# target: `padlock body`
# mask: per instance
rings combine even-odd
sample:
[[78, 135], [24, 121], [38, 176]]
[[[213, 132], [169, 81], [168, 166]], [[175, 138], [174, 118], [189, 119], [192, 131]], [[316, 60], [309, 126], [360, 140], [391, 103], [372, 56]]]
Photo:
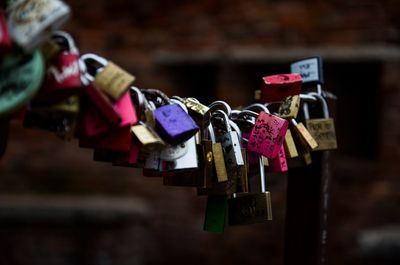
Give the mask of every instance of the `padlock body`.
[[263, 85], [261, 91], [261, 102], [269, 102], [280, 101], [289, 96], [296, 95], [300, 94], [302, 80], [300, 74], [281, 74], [277, 75], [267, 76], [263, 77]]
[[269, 160], [269, 166], [268, 168], [269, 172], [274, 173], [280, 173], [288, 171], [288, 168], [287, 161], [285, 153], [284, 146], [282, 145], [278, 155], [276, 157]]
[[209, 112], [210, 108], [202, 104], [201, 103], [189, 98], [185, 98], [184, 100], [183, 98], [183, 102], [187, 108], [190, 115], [194, 120], [200, 127], [205, 128], [210, 122], [211, 113]]
[[143, 150], [147, 152], [152, 152], [161, 151], [164, 147], [165, 149], [165, 144], [159, 136], [149, 127], [142, 124], [139, 124], [132, 126], [131, 129], [133, 133], [141, 143], [142, 145]]
[[49, 67], [47, 72], [48, 72], [49, 81], [48, 87], [48, 91], [56, 90], [54, 91], [65, 89], [79, 89], [81, 86], [81, 79], [79, 65], [79, 55], [76, 53], [64, 51], [58, 57], [54, 64]]
[[199, 129], [197, 125], [193, 120], [182, 108], [179, 104], [169, 104], [157, 108], [154, 112], [154, 116], [156, 120], [156, 129], [159, 133], [162, 139], [166, 142], [172, 145], [176, 145], [185, 141], [186, 141], [195, 135]]
[[229, 220], [228, 218], [229, 225], [240, 225], [258, 223], [263, 223], [272, 220], [272, 210], [270, 192], [264, 192], [262, 193], [252, 193], [238, 194], [238, 197], [229, 199], [228, 202], [228, 212]]
[[226, 214], [227, 206], [227, 197], [223, 195], [219, 195], [215, 196], [209, 196], [207, 200], [207, 203], [204, 224], [204, 230], [210, 232], [217, 233], [221, 233], [224, 231]]
[[304, 142], [304, 146], [308, 148], [310, 151], [314, 150], [318, 147], [318, 143], [316, 142], [314, 138], [307, 129], [304, 125], [304, 124], [301, 122], [294, 126], [294, 129], [296, 133], [299, 137], [298, 137], [303, 144]]
[[263, 155], [268, 158], [274, 158], [278, 153], [283, 142], [286, 132], [288, 128], [288, 122], [281, 118], [264, 112], [260, 112], [252, 129], [247, 146], [248, 150], [256, 152]]
[[30, 51], [37, 47], [47, 39], [48, 39], [53, 31], [61, 27], [66, 22], [70, 15], [70, 9], [64, 2], [57, 0], [34, 0], [26, 1], [20, 0], [22, 1], [17, 1], [10, 6], [8, 21], [8, 25], [9, 31], [16, 43], [26, 51]]
[[12, 44], [6, 21], [4, 9], [0, 8], [0, 52], [8, 51], [11, 48]]
[[283, 145], [284, 145], [285, 153], [287, 158], [293, 158], [298, 156], [298, 153], [294, 140], [290, 129], [288, 129], [286, 135], [285, 134], [285, 139]]
[[185, 171], [193, 169], [197, 169], [199, 164], [198, 161], [198, 157], [195, 137], [193, 137], [184, 143], [187, 145], [187, 150], [184, 155], [172, 161], [163, 161], [161, 168], [162, 171]]
[[126, 92], [129, 87], [134, 81], [135, 77], [123, 69], [113, 63], [109, 61], [103, 70], [96, 74], [94, 81], [94, 84], [98, 87], [108, 95], [115, 100], [117, 100]]
[[224, 154], [224, 158], [226, 167], [231, 168], [231, 167], [242, 166], [244, 165], [243, 157], [241, 152], [241, 148], [238, 135], [236, 132], [232, 131], [226, 133], [221, 137], [217, 141], [221, 143]]
[[299, 110], [300, 104], [300, 96], [298, 95], [293, 95], [295, 96], [290, 96], [285, 98], [282, 102], [279, 108], [278, 112], [280, 117], [285, 118], [296, 118]]
[[305, 121], [306, 126], [310, 133], [319, 145], [313, 150], [317, 151], [337, 149], [337, 144], [335, 128], [334, 121], [332, 118], [322, 118], [320, 119], [309, 119]]

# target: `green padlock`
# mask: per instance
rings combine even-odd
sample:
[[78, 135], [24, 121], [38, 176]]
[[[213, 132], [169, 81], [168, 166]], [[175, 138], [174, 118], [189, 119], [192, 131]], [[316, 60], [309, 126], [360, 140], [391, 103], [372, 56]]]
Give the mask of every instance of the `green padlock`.
[[18, 109], [34, 96], [41, 86], [45, 72], [44, 69], [44, 61], [40, 52], [37, 50], [31, 54], [10, 54], [3, 57], [0, 63], [0, 116], [5, 116]]
[[208, 197], [204, 225], [204, 230], [209, 232], [218, 233], [224, 233], [226, 215], [227, 205], [227, 195], [210, 195]]

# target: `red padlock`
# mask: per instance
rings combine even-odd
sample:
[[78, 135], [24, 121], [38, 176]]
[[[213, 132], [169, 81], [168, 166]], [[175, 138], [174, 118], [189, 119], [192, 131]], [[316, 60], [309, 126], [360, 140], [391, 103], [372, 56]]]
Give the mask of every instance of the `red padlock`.
[[300, 74], [281, 74], [268, 76], [263, 77], [263, 85], [261, 91], [261, 96], [260, 100], [263, 102], [271, 102], [280, 101], [289, 96], [296, 95], [300, 94], [302, 79]]
[[5, 13], [3, 9], [0, 6], [0, 52], [5, 52], [10, 50], [12, 46], [12, 42], [9, 34], [5, 17]]
[[83, 148], [88, 148], [117, 151], [128, 152], [130, 151], [132, 138], [130, 126], [126, 126], [112, 131], [105, 134], [99, 135], [95, 137], [81, 137], [79, 140], [79, 146]]
[[81, 73], [79, 63], [79, 52], [72, 37], [67, 32], [57, 31], [52, 36], [52, 40], [64, 50], [51, 61], [47, 71], [47, 78], [44, 86], [37, 97], [37, 101], [58, 101], [75, 94], [79, 93], [82, 87], [81, 78]]

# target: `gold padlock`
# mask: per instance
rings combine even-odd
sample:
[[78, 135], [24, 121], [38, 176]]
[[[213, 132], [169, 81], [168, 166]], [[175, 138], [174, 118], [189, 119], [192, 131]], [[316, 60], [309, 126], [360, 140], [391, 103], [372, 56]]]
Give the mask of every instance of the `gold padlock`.
[[296, 118], [299, 110], [300, 104], [300, 96], [298, 95], [293, 95], [295, 96], [290, 96], [284, 99], [279, 107], [279, 108], [278, 112], [280, 117], [288, 119], [295, 118]]
[[316, 93], [309, 93], [313, 96], [317, 98], [322, 107], [323, 114], [323, 118], [314, 119], [310, 119], [310, 117], [307, 103], [304, 103], [304, 109], [305, 123], [307, 128], [312, 136], [314, 137], [318, 144], [318, 147], [314, 151], [330, 150], [337, 149], [337, 144], [335, 128], [334, 121], [333, 119], [329, 117], [329, 112], [327, 103], [323, 97]]
[[229, 220], [228, 218], [229, 225], [241, 225], [246, 224], [261, 223], [273, 220], [272, 219], [272, 206], [270, 192], [266, 191], [265, 178], [264, 164], [260, 156], [259, 163], [259, 171], [260, 179], [261, 193], [242, 193], [234, 194], [234, 196], [228, 200], [228, 212]]
[[318, 146], [318, 144], [306, 128], [301, 122], [297, 123], [294, 119], [291, 119], [291, 121], [294, 126], [294, 132], [296, 132], [299, 136], [301, 141], [306, 144], [306, 145], [310, 150], [311, 151], [317, 148]]
[[141, 142], [143, 150], [149, 152], [154, 152], [162, 150], [166, 145], [165, 143], [157, 134], [153, 129], [147, 126], [143, 123], [138, 124], [131, 127], [131, 130], [133, 133], [138, 139]]
[[205, 128], [207, 127], [210, 122], [210, 120], [211, 116], [209, 107], [206, 106], [201, 103], [194, 98], [182, 98], [184, 99], [180, 99], [186, 106], [188, 109], [190, 115], [193, 119], [200, 127]]
[[96, 87], [97, 87], [103, 91], [108, 95], [115, 100], [117, 100], [126, 92], [129, 87], [134, 81], [135, 77], [123, 69], [116, 65], [112, 62], [108, 61], [104, 58], [94, 54], [88, 53], [90, 54], [85, 54], [80, 57], [83, 62], [87, 65], [91, 61], [95, 63], [96, 65], [100, 65], [102, 67], [97, 68], [97, 72], [94, 76], [88, 72], [85, 73], [84, 76], [88, 81], [93, 81]]
[[285, 136], [284, 145], [285, 153], [287, 158], [293, 158], [298, 157], [298, 152], [295, 144], [293, 138], [292, 134], [290, 129], [288, 129], [286, 134]]

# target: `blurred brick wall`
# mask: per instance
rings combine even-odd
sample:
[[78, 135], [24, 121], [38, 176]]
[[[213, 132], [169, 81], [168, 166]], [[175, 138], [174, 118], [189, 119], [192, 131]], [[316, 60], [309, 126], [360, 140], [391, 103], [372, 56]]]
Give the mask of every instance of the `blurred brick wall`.
[[[0, 212], [7, 217], [0, 227], [1, 245], [0, 264], [165, 264], [172, 263], [209, 264], [253, 264], [263, 262], [282, 265], [284, 223], [286, 192], [286, 176], [275, 176], [270, 179], [274, 210], [274, 221], [269, 224], [229, 229], [223, 236], [207, 234], [201, 230], [206, 199], [197, 197], [192, 189], [164, 187], [159, 179], [142, 178], [138, 170], [118, 168], [92, 161], [92, 152], [78, 148], [76, 141], [64, 143], [48, 133], [22, 129], [19, 124], [13, 124], [7, 153], [0, 163], [0, 191], [4, 194], [17, 194], [17, 197], [4, 197]], [[232, 64], [227, 60], [234, 50], [318, 48], [324, 47], [330, 49], [387, 46], [398, 47], [400, 39], [400, 5], [395, 1], [218, 1], [204, 0], [195, 2], [182, 0], [172, 1], [84, 1], [70, 0], [73, 15], [66, 28], [73, 34], [81, 51], [98, 53], [121, 65], [137, 76], [137, 86], [159, 88], [171, 95], [190, 95], [201, 90], [205, 99], [212, 100], [216, 95], [235, 105], [248, 103], [261, 75], [285, 70], [289, 61], [263, 63], [250, 61], [245, 64]], [[357, 78], [363, 78], [364, 69], [373, 69], [369, 77], [379, 87], [372, 91], [363, 91], [364, 85], [369, 89], [368, 80], [359, 88], [347, 70], [352, 69], [346, 60], [337, 65], [332, 57], [327, 66], [327, 87], [339, 95], [338, 108], [339, 122], [338, 133], [348, 140], [341, 142], [343, 150], [336, 152], [332, 188], [332, 205], [330, 213], [328, 264], [368, 264], [368, 258], [357, 247], [357, 233], [367, 228], [400, 223], [398, 207], [400, 200], [399, 188], [400, 130], [397, 114], [400, 110], [400, 89], [397, 81], [399, 62], [367, 61], [374, 66], [360, 69]], [[146, 202], [147, 215], [130, 216], [117, 222], [96, 223], [97, 217], [87, 209], [68, 212], [68, 218], [61, 222], [54, 221], [45, 214], [37, 220], [33, 218], [35, 209], [14, 206], [7, 208], [7, 198], [12, 202], [25, 194], [42, 195], [66, 198], [122, 198], [133, 212], [139, 206], [128, 199], [137, 197]], [[366, 106], [374, 118], [373, 122], [359, 110], [353, 119], [362, 124], [370, 124], [374, 133], [350, 130], [351, 120], [343, 121], [344, 117], [355, 115], [353, 109], [354, 100], [358, 100], [357, 109], [363, 107], [363, 99], [356, 97], [359, 93], [371, 93], [369, 101], [377, 103], [372, 107]], [[352, 140], [361, 138], [353, 148], [360, 148], [369, 144], [378, 146], [375, 154], [364, 155], [360, 152], [351, 152]], [[93, 223], [81, 218], [83, 213], [91, 216]], [[357, 92], [347, 93], [354, 88]], [[344, 108], [348, 113], [340, 113]]]

